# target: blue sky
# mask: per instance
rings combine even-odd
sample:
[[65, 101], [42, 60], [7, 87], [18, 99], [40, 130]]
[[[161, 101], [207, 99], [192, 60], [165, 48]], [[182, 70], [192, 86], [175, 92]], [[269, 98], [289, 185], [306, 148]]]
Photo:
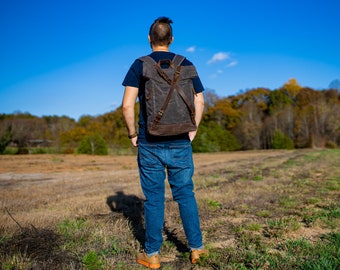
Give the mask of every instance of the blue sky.
[[168, 16], [173, 20], [174, 40], [170, 50], [184, 55], [195, 64], [204, 86], [215, 91], [220, 97], [234, 95], [243, 90], [259, 87], [266, 87], [273, 90], [280, 87], [291, 78], [296, 78], [300, 85], [320, 89], [326, 89], [332, 80], [340, 79], [340, 0], [289, 0], [267, 1], [263, 0], [203, 1], [161, 1], [57, 0], [0, 0], [0, 113], [27, 112], [37, 116], [48, 115], [65, 115], [77, 119], [82, 115], [100, 115], [113, 110], [120, 106], [123, 93], [122, 81], [129, 67], [137, 57], [150, 53], [147, 37], [150, 24], [159, 16]]

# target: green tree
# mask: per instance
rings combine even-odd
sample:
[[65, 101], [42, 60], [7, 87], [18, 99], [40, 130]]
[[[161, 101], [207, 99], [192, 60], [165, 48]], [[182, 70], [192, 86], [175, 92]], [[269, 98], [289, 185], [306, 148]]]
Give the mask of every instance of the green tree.
[[197, 135], [192, 144], [194, 152], [207, 152], [228, 151], [232, 151], [240, 149], [240, 146], [235, 136], [229, 131], [225, 129], [219, 125], [215, 123], [216, 124], [211, 124], [207, 127], [208, 126], [200, 126]]
[[272, 144], [272, 148], [275, 149], [294, 149], [294, 144], [293, 140], [292, 140], [287, 136], [283, 134], [280, 130], [277, 130], [273, 138]]
[[89, 136], [85, 136], [81, 141], [77, 149], [78, 153], [82, 154], [101, 155], [107, 155], [108, 151], [105, 140], [98, 134], [96, 134]]
[[292, 105], [293, 103], [293, 101], [286, 91], [282, 89], [278, 89], [280, 90], [275, 90], [270, 92], [269, 97], [269, 113], [272, 115], [279, 112], [281, 110], [287, 105]]

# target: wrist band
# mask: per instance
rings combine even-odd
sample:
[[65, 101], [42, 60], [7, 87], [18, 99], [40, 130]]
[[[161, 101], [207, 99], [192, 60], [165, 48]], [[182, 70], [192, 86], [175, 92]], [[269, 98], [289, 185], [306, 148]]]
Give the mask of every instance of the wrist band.
[[138, 133], [137, 135], [137, 132], [134, 133], [130, 135], [128, 135], [128, 138], [131, 139], [137, 137]]

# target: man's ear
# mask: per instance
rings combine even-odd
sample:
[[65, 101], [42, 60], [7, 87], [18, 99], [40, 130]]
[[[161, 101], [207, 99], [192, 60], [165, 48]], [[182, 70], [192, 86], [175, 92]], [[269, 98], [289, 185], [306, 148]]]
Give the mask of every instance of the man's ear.
[[173, 35], [170, 43], [170, 44], [174, 41], [174, 37]]
[[149, 34], [148, 36], [148, 39], [151, 44], [151, 39]]

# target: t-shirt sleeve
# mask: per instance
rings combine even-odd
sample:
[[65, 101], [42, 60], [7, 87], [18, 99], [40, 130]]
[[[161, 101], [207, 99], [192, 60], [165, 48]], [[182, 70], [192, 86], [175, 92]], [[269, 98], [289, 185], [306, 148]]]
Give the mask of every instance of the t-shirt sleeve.
[[139, 88], [140, 83], [140, 79], [142, 71], [142, 63], [141, 61], [137, 59], [131, 66], [126, 75], [123, 81], [122, 85], [124, 86], [128, 86], [135, 87]]
[[[204, 88], [202, 83], [199, 77], [196, 77], [192, 79], [195, 92], [198, 93], [200, 93], [204, 91]], [[185, 57], [185, 60], [184, 60], [182, 65], [184, 66], [188, 66], [193, 65], [193, 63], [187, 59]]]
[[196, 93], [200, 93], [204, 91], [204, 88], [201, 81], [199, 77], [194, 78], [193, 79], [192, 78], [193, 82], [194, 89]]

